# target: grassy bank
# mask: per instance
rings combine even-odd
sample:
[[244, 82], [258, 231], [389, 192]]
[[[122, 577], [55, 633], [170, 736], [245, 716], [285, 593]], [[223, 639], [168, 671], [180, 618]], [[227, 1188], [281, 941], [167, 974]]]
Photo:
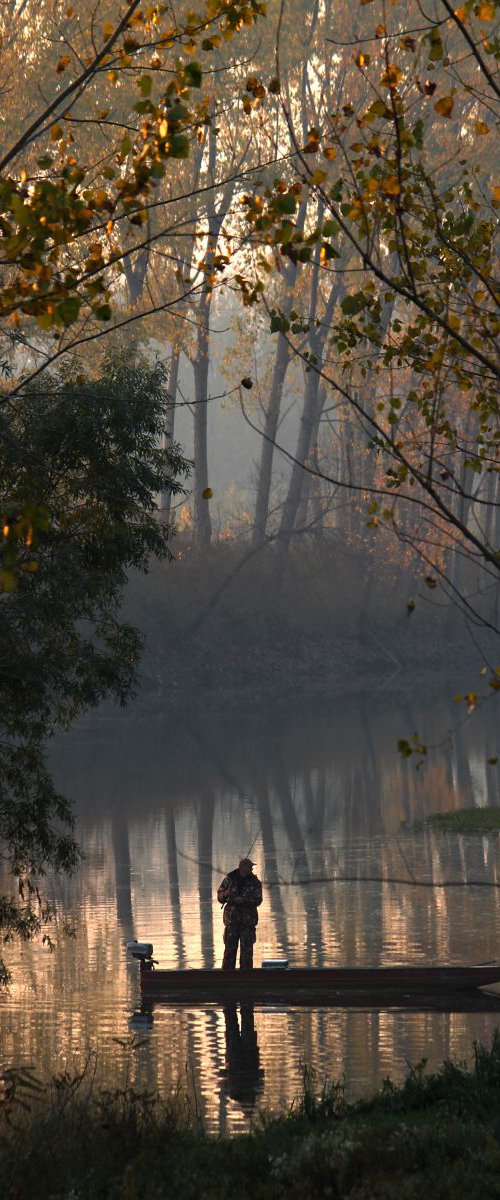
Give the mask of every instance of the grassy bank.
[[425, 826], [444, 832], [485, 835], [500, 833], [500, 807], [491, 806], [482, 808], [471, 808], [456, 810], [451, 812], [432, 814], [425, 819]]
[[479, 808], [465, 808], [445, 812], [429, 814], [424, 820], [407, 824], [403, 823], [403, 827], [415, 832], [421, 832], [425, 829], [432, 829], [444, 833], [486, 836], [497, 836], [500, 832], [500, 806], [486, 806]]
[[374, 1098], [348, 1105], [340, 1087], [326, 1088], [318, 1099], [307, 1084], [302, 1099], [287, 1116], [263, 1118], [254, 1132], [228, 1140], [208, 1138], [179, 1096], [165, 1102], [132, 1092], [98, 1093], [68, 1080], [55, 1081], [29, 1113], [17, 1103], [27, 1092], [13, 1090], [4, 1106], [0, 1142], [1, 1200], [171, 1200], [283, 1200], [287, 1197], [362, 1200], [492, 1200], [500, 1195], [500, 1036], [495, 1035], [490, 1051], [476, 1045], [473, 1069], [446, 1062], [436, 1074], [425, 1075], [421, 1068], [414, 1069], [400, 1088], [387, 1082]]

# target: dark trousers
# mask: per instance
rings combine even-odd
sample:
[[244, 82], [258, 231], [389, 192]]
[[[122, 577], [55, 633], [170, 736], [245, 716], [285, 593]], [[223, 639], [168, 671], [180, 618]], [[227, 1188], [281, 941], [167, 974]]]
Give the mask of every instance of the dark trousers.
[[222, 969], [235, 969], [238, 946], [240, 946], [240, 969], [249, 970], [253, 968], [253, 946], [256, 938], [255, 927], [233, 922], [224, 928], [224, 942], [225, 946]]

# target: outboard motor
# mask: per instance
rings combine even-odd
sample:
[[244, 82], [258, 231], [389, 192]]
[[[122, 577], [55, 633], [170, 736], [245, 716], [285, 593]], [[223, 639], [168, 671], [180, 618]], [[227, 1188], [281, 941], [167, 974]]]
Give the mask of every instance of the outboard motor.
[[136, 959], [140, 962], [141, 971], [150, 971], [154, 970], [155, 965], [158, 965], [157, 960], [153, 960], [153, 944], [144, 942], [139, 942], [135, 940], [127, 943], [127, 951]]

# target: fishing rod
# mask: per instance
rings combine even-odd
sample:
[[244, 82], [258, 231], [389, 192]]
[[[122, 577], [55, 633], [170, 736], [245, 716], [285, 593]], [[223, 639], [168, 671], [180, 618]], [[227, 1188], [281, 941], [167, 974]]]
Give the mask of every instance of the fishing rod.
[[250, 854], [254, 847], [260, 835], [261, 831], [261, 826], [259, 826], [259, 828], [255, 837], [250, 847], [245, 856], [247, 858], [249, 858]]
[[[328, 883], [337, 884], [350, 883], [361, 884], [365, 883], [396, 884], [408, 887], [417, 887], [431, 889], [470, 888], [472, 887], [496, 890], [500, 890], [500, 882], [484, 880], [447, 880], [436, 882], [429, 880], [419, 880], [415, 877], [409, 878], [375, 875], [360, 876], [353, 874], [351, 875], [332, 875], [314, 876], [304, 880], [288, 880], [280, 876], [278, 880], [262, 880], [264, 886], [268, 888], [277, 887], [303, 887]], [[213, 864], [205, 862], [177, 848], [177, 853], [181, 858], [204, 867], [213, 873], [223, 875], [224, 869]]]

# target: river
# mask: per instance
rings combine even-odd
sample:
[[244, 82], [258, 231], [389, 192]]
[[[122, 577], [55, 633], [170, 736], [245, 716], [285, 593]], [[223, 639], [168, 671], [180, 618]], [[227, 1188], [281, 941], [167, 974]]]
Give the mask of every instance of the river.
[[[463, 963], [499, 957], [500, 889], [468, 886], [473, 879], [500, 884], [499, 840], [411, 830], [426, 813], [500, 802], [498, 768], [486, 763], [498, 750], [495, 700], [449, 736], [462, 714], [445, 687], [413, 689], [412, 696], [375, 687], [328, 703], [221, 715], [208, 709], [177, 721], [153, 697], [123, 712], [95, 713], [53, 744], [52, 758], [58, 784], [74, 796], [78, 837], [86, 857], [74, 879], [48, 878], [46, 890], [56, 909], [53, 952], [39, 943], [5, 948], [13, 983], [0, 1000], [0, 1066], [30, 1064], [40, 1078], [87, 1065], [97, 1084], [113, 1089], [128, 1083], [167, 1094], [180, 1088], [211, 1131], [234, 1132], [246, 1129], [261, 1109], [287, 1109], [301, 1090], [304, 1067], [313, 1072], [315, 1081], [344, 1079], [349, 1097], [371, 1092], [389, 1074], [395, 1082], [424, 1057], [431, 1068], [448, 1056], [470, 1060], [474, 1038], [488, 1043], [499, 1018], [489, 1013], [453, 1014], [273, 1006], [224, 1010], [215, 1005], [181, 1007], [159, 1004], [141, 1011], [137, 964], [127, 960], [125, 945], [132, 938], [152, 940], [156, 956], [164, 966], [220, 966], [222, 955], [222, 921], [215, 894], [218, 881], [251, 848], [264, 889], [255, 959], [286, 955], [292, 965]], [[397, 740], [415, 732], [436, 745], [419, 768], [397, 754]], [[465, 886], [451, 889], [417, 885], [457, 880]], [[74, 922], [76, 938], [65, 936], [66, 920]]]

